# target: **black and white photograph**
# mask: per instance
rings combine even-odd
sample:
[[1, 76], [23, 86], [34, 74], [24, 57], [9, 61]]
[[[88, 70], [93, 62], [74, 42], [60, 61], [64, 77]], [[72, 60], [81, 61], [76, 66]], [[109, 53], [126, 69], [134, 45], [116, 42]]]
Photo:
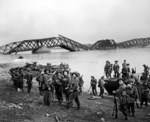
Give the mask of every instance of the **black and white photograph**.
[[0, 0], [0, 122], [150, 122], [150, 0]]

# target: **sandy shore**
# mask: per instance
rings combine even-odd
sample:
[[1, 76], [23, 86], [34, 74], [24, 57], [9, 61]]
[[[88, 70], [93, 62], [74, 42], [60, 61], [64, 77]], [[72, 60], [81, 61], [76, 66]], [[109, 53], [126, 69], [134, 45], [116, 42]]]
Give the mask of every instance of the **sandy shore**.
[[[118, 114], [119, 118], [118, 119], [114, 119], [111, 115], [113, 110], [113, 97], [109, 96], [105, 96], [104, 100], [98, 96], [93, 99], [89, 99], [90, 95], [86, 93], [84, 93], [78, 98], [80, 98], [81, 106], [81, 110], [75, 110], [76, 106], [75, 102], [73, 108], [67, 109], [65, 107], [65, 99], [63, 105], [58, 105], [60, 104], [56, 101], [51, 104], [51, 106], [44, 106], [39, 94], [37, 86], [33, 86], [31, 94], [29, 94], [21, 92], [16, 92], [12, 85], [12, 81], [10, 81], [11, 77], [9, 74], [9, 69], [13, 67], [21, 66], [24, 64], [0, 64], [0, 122], [57, 122], [55, 117], [58, 117], [59, 121], [62, 122], [115, 122], [123, 122], [125, 121], [123, 116], [122, 115], [120, 111]], [[135, 118], [131, 117], [129, 117], [129, 122], [149, 122], [150, 118], [150, 107], [149, 105], [147, 109], [138, 109], [136, 108]]]

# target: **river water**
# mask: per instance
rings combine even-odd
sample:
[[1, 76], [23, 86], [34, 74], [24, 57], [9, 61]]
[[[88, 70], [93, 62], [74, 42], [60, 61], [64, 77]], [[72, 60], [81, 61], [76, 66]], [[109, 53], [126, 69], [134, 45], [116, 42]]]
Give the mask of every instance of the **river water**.
[[[81, 75], [83, 75], [84, 82], [84, 90], [87, 90], [90, 86], [90, 77], [93, 75], [97, 79], [104, 75], [104, 67], [106, 60], [109, 60], [112, 64], [116, 60], [120, 61], [118, 62], [121, 67], [122, 64], [124, 59], [126, 59], [127, 63], [130, 63], [130, 67], [133, 68], [137, 67], [136, 68], [138, 74], [139, 73], [143, 71], [143, 64], [150, 66], [150, 46], [145, 46], [147, 47], [141, 47], [124, 49], [108, 50], [92, 51], [68, 52], [63, 50], [62, 52], [57, 51], [59, 52], [54, 51], [53, 53], [45, 54], [20, 54], [24, 57], [25, 61], [24, 62], [28, 61], [29, 62], [37, 62], [41, 64], [51, 63], [54, 64], [60, 64], [61, 62], [66, 63], [68, 63], [71, 69], [71, 71], [76, 71], [80, 72]], [[0, 63], [20, 63], [15, 60], [21, 55], [19, 54], [17, 55], [0, 55]]]

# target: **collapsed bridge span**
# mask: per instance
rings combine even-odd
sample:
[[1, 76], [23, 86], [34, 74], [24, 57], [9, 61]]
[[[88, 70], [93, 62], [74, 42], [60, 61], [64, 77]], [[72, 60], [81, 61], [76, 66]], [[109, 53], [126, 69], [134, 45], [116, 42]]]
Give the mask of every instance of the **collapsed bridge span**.
[[0, 47], [0, 52], [4, 54], [9, 54], [21, 52], [28, 51], [35, 51], [43, 47], [51, 48], [56, 47], [60, 47], [65, 49], [71, 51], [71, 52], [76, 51], [88, 50], [89, 48], [84, 45], [81, 44], [75, 41], [61, 35], [58, 36], [60, 37], [53, 37], [49, 38], [39, 39], [26, 40], [18, 42], [13, 42]]
[[128, 48], [132, 47], [141, 46], [150, 45], [150, 37], [146, 38], [139, 38], [133, 39], [126, 41], [118, 43], [117, 43], [112, 39], [100, 40], [93, 44], [90, 49], [93, 50], [104, 50], [111, 49], [115, 49], [119, 48], [117, 49]]

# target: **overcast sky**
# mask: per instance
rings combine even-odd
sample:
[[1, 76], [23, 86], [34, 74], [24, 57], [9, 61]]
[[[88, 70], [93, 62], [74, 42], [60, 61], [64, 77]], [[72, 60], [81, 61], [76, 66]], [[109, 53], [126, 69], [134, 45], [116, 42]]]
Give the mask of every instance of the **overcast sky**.
[[92, 44], [101, 39], [113, 39], [117, 42], [124, 41], [131, 39], [138, 38], [150, 37], [150, 0], [0, 0], [0, 45], [16, 41], [20, 41], [28, 39], [34, 39], [52, 37], [56, 37], [60, 34], [72, 39], [81, 43], [90, 43]]

